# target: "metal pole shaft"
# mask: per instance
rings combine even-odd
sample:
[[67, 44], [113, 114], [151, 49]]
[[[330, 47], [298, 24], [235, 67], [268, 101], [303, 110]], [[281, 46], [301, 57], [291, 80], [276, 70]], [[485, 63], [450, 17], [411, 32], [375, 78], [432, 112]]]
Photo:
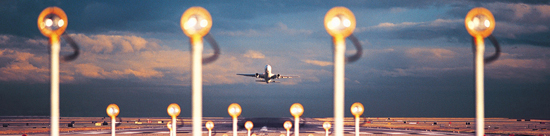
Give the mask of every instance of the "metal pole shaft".
[[334, 46], [334, 128], [335, 136], [343, 136], [343, 126], [344, 110], [345, 88], [344, 84], [345, 70], [345, 57], [344, 59], [345, 51], [345, 43], [344, 38], [339, 38], [335, 37], [334, 40], [335, 45]]
[[172, 120], [172, 126], [171, 124], [172, 129], [171, 134], [172, 132], [172, 136], [176, 136], [177, 134], [177, 129], [176, 131], [177, 127], [176, 117], [173, 117]]
[[51, 135], [54, 136], [59, 136], [59, 119], [60, 115], [59, 108], [59, 55], [60, 49], [59, 36], [53, 34], [50, 39], [51, 47], [51, 54], [50, 52], [51, 60], [51, 69], [50, 67], [51, 73]]
[[248, 136], [252, 135], [251, 134], [251, 131], [249, 129], [248, 131]]
[[208, 136], [212, 136], [212, 134], [211, 130], [208, 130]]
[[359, 117], [355, 117], [355, 136], [359, 136], [359, 128], [360, 130], [359, 121]]
[[295, 124], [294, 122], [295, 127], [294, 132], [295, 130], [294, 135], [295, 136], [299, 136], [299, 122], [300, 118], [299, 117], [295, 117]]
[[116, 121], [115, 117], [112, 117], [111, 120], [111, 128], [112, 132], [111, 136], [115, 136], [115, 125]]
[[193, 108], [192, 115], [192, 130], [193, 136], [202, 136], [202, 54], [203, 48], [202, 37], [200, 37], [194, 36], [196, 37], [192, 37], [192, 72], [192, 107]]
[[476, 84], [475, 82], [476, 90], [476, 136], [484, 136], [484, 57], [484, 52], [485, 48], [484, 44], [483, 39], [482, 37], [476, 37], [475, 56], [475, 78]]
[[326, 131], [326, 136], [328, 136], [328, 132], [329, 133], [327, 128]]
[[290, 132], [288, 128], [287, 131], [287, 136], [290, 136]]
[[237, 117], [233, 117], [233, 136], [237, 136]]

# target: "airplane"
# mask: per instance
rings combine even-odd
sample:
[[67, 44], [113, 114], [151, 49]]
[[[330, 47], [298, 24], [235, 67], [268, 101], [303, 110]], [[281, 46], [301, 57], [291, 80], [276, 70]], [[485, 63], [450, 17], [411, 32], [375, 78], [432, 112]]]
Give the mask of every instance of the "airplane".
[[271, 73], [272, 67], [270, 65], [266, 65], [265, 68], [265, 73], [261, 74], [260, 73], [250, 74], [238, 74], [236, 75], [247, 76], [252, 77], [261, 78], [261, 80], [256, 80], [256, 82], [264, 82], [268, 84], [270, 83], [277, 82], [272, 79], [287, 78], [291, 78], [300, 77], [298, 76], [282, 76], [279, 74], [275, 74]]

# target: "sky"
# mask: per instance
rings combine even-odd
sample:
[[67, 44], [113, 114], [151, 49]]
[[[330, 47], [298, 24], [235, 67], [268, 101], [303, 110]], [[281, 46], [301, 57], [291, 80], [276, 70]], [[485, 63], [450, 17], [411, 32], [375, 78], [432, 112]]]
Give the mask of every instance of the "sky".
[[[545, 0], [537, 1], [484, 1], [466, 0], [450, 1], [428, 0], [353, 0], [335, 1], [331, 0], [309, 1], [282, 0], [278, 1], [233, 0], [165, 1], [139, 0], [134, 1], [114, 0], [105, 1], [85, 0], [73, 1], [69, 0], [1, 0], [0, 5], [0, 110], [0, 116], [50, 116], [50, 68], [48, 39], [40, 33], [36, 25], [39, 13], [47, 7], [56, 6], [64, 10], [68, 17], [66, 33], [80, 45], [81, 54], [75, 61], [60, 63], [60, 113], [62, 117], [107, 116], [105, 112], [106, 106], [114, 102], [121, 108], [120, 117], [167, 117], [166, 108], [171, 103], [178, 103], [182, 109], [181, 117], [191, 117], [191, 59], [189, 38], [182, 32], [179, 22], [184, 10], [194, 6], [201, 6], [208, 10], [214, 21], [210, 33], [220, 46], [221, 54], [217, 61], [203, 66], [203, 117], [229, 117], [226, 109], [232, 103], [239, 103], [243, 109], [241, 117], [290, 117], [289, 108], [294, 103], [301, 103], [305, 110], [303, 117], [333, 117], [333, 46], [331, 37], [324, 28], [323, 21], [326, 12], [333, 7], [342, 6], [349, 8], [355, 15], [357, 26], [353, 34], [362, 44], [363, 54], [359, 60], [345, 65], [345, 116], [350, 117], [349, 107], [355, 102], [361, 102], [365, 107], [364, 117], [475, 117], [475, 100], [473, 58], [471, 39], [465, 28], [464, 19], [468, 11], [475, 7], [485, 7], [494, 14], [496, 25], [493, 34], [501, 45], [502, 52], [498, 60], [485, 66], [485, 117], [526, 118], [550, 118], [550, 2]], [[237, 76], [236, 73], [262, 73], [266, 64], [272, 65], [274, 73], [284, 75], [297, 75], [301, 78], [278, 79], [281, 83], [268, 84], [255, 82], [254, 78]], [[70, 55], [72, 50], [66, 42], [62, 42], [61, 55]], [[357, 51], [348, 38], [346, 55], [351, 56]], [[495, 52], [494, 48], [486, 38], [485, 57]], [[214, 50], [206, 43], [203, 58], [212, 55]]]

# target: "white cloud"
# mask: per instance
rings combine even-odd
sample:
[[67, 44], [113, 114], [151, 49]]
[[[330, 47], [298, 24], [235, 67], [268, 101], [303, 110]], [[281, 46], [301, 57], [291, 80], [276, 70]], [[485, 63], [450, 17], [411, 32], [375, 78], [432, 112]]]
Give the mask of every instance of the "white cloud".
[[258, 51], [249, 50], [244, 54], [242, 55], [247, 58], [260, 59], [264, 59], [265, 57], [265, 55]]
[[331, 62], [326, 61], [312, 60], [301, 60], [304, 62], [308, 64], [312, 64], [314, 65], [321, 66], [325, 67], [323, 66], [329, 66], [334, 64]]

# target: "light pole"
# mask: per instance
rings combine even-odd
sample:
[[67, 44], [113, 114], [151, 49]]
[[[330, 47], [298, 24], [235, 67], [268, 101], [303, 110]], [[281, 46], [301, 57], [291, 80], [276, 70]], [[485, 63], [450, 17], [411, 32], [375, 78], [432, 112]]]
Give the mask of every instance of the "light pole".
[[172, 120], [173, 123], [174, 121], [174, 124], [170, 127], [172, 127], [171, 131], [171, 135], [174, 136], [176, 136], [177, 130], [176, 131], [177, 125], [177, 120], [176, 122], [177, 115], [178, 117], [181, 112], [181, 110], [179, 105], [175, 103], [173, 103], [169, 105], [167, 109], [167, 113], [171, 116]]
[[212, 21], [211, 16], [207, 10], [201, 7], [191, 7], [184, 12], [181, 18], [180, 24], [183, 31], [190, 38], [192, 51], [192, 110], [192, 130], [193, 136], [202, 136], [202, 58], [203, 44], [202, 37], [206, 35], [209, 31], [212, 26]]
[[356, 21], [354, 16], [352, 12], [348, 9], [344, 7], [334, 7], [327, 12], [324, 19], [324, 24], [327, 31], [333, 38], [334, 46], [334, 127], [335, 127], [334, 131], [336, 136], [343, 136], [344, 103], [345, 91], [344, 83], [345, 68], [345, 38], [352, 34], [354, 30], [356, 25]]
[[289, 121], [285, 121], [283, 125], [286, 130], [287, 133], [286, 136], [290, 136], [290, 130], [292, 127], [292, 123]]
[[331, 123], [327, 121], [323, 123], [323, 128], [325, 129], [326, 133], [325, 132], [326, 136], [330, 135], [329, 134], [329, 130], [331, 127]]
[[51, 126], [51, 130], [50, 134], [53, 136], [59, 136], [59, 119], [60, 115], [59, 110], [59, 61], [60, 43], [59, 41], [60, 37], [64, 32], [68, 24], [68, 20], [66, 15], [64, 11], [57, 7], [48, 7], [42, 11], [39, 15], [37, 24], [39, 29], [43, 35], [50, 38], [49, 43], [51, 45], [50, 49], [51, 73], [50, 78], [51, 76], [51, 120], [50, 118]]
[[[476, 7], [469, 11], [465, 19], [465, 24], [466, 28], [470, 35], [474, 36], [475, 49], [474, 56], [475, 74], [476, 100], [476, 136], [484, 136], [484, 57], [485, 46], [484, 43], [484, 38], [490, 36], [493, 31], [495, 27], [495, 21], [493, 16], [491, 12], [484, 8], [480, 7]], [[498, 44], [497, 42], [492, 44]]]
[[235, 103], [233, 103], [229, 105], [228, 110], [229, 115], [232, 116], [233, 122], [233, 136], [237, 136], [237, 119], [240, 114], [241, 114], [242, 110], [239, 104]]
[[211, 136], [212, 134], [212, 130], [214, 127], [214, 123], [211, 121], [207, 121], [205, 124], [205, 126], [208, 130], [208, 136]]
[[293, 103], [295, 104], [291, 105], [290, 110], [291, 115], [295, 117], [294, 118], [295, 134], [293, 135], [298, 136], [299, 136], [299, 128], [300, 116], [303, 114], [304, 110], [303, 106], [299, 103]]
[[350, 108], [352, 114], [354, 115], [355, 119], [355, 136], [359, 136], [359, 127], [360, 129], [359, 123], [359, 119], [362, 114], [363, 114], [364, 110], [364, 108], [362, 104], [358, 102], [357, 102], [353, 104], [352, 103], [351, 110]]
[[245, 124], [245, 128], [247, 129], [248, 135], [249, 136], [251, 136], [251, 130], [253, 127], [253, 123], [251, 121], [247, 121]]
[[115, 129], [116, 117], [119, 113], [119, 107], [115, 104], [112, 104], [108, 105], [108, 106], [106, 110], [107, 114], [111, 117], [111, 128], [112, 134], [110, 135], [115, 136]]
[[172, 132], [173, 132], [172, 129], [172, 124], [170, 120], [167, 124], [167, 126], [170, 131], [170, 136], [174, 136]]

